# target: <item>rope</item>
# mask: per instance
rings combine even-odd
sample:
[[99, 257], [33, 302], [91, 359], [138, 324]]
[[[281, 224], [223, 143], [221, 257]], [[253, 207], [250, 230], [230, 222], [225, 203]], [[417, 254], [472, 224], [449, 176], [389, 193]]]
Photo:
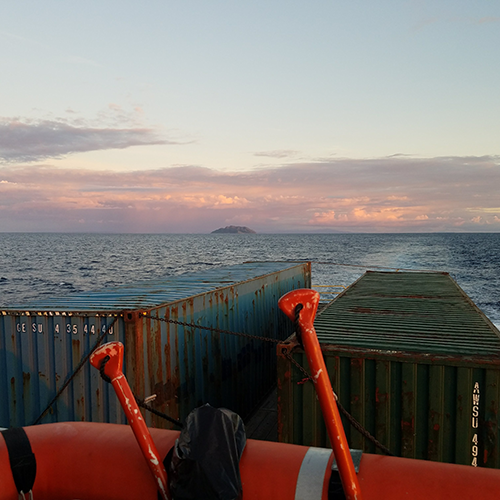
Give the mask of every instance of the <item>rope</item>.
[[[111, 324], [100, 334], [96, 342], [87, 355], [83, 357], [73, 372], [39, 416], [32, 425], [38, 424], [56, 401], [75, 377], [93, 353], [99, 346], [109, 330], [116, 323], [117, 319], [116, 317]], [[201, 325], [156, 317], [148, 314], [144, 313], [144, 317], [154, 320], [197, 329], [206, 330], [215, 333], [222, 333], [279, 344], [281, 340], [211, 327], [206, 327]], [[349, 421], [353, 427], [385, 453], [389, 455], [393, 455], [385, 446], [380, 443], [349, 414], [343, 407], [337, 399], [337, 404], [340, 410]], [[361, 268], [392, 269], [398, 271], [417, 271], [413, 269], [395, 268], [384, 266], [371, 266], [319, 261], [311, 261], [311, 263], [325, 265], [332, 265]], [[138, 405], [156, 415], [180, 427], [184, 426], [181, 422], [151, 407], [138, 397], [134, 395]], [[283, 353], [305, 376], [304, 380], [300, 383], [304, 383], [312, 379], [310, 375], [285, 349]], [[104, 372], [104, 368], [107, 361], [105, 357], [100, 367], [100, 372], [103, 379], [107, 382], [111, 381]], [[299, 313], [303, 306], [300, 304], [296, 307], [295, 314], [295, 324], [298, 324]], [[300, 330], [296, 325], [296, 335], [301, 345]]]
[[294, 320], [295, 334], [297, 339], [300, 344], [301, 348], [304, 349], [300, 327], [299, 323], [300, 313], [300, 312], [303, 308], [303, 304], [299, 303], [295, 308], [294, 312], [295, 314], [295, 322]]
[[143, 317], [167, 323], [170, 323], [191, 328], [210, 331], [214, 333], [222, 333], [239, 336], [247, 338], [254, 340], [260, 340], [270, 342], [277, 344], [283, 340], [270, 338], [271, 337], [258, 336], [245, 333], [226, 330], [218, 328], [199, 325], [194, 323], [190, 323], [169, 319], [161, 318], [144, 313]]
[[101, 377], [105, 382], [110, 383], [111, 383], [111, 378], [105, 374], [105, 367], [107, 363], [110, 359], [110, 357], [111, 356], [107, 355], [102, 359], [100, 366], [99, 365], [99, 370]]
[[302, 384], [308, 381], [313, 381], [313, 379], [305, 368], [293, 358], [286, 348], [282, 349], [282, 353], [291, 363], [295, 365], [298, 370], [300, 370], [305, 377], [300, 383], [301, 384]]
[[168, 421], [181, 428], [183, 428], [183, 426], [182, 422], [169, 416], [168, 415], [153, 408], [147, 404], [146, 404], [144, 400], [142, 400], [136, 396], [134, 395], [136, 401], [138, 405], [139, 406], [152, 413], [155, 415], [160, 417]]
[[[115, 318], [111, 324], [102, 331], [91, 350], [83, 357], [73, 372], [49, 403], [45, 409], [34, 422], [33, 425], [38, 424], [56, 401], [75, 377], [93, 353], [99, 346], [109, 330], [116, 322], [118, 318]], [[277, 344], [282, 340], [222, 329], [162, 318], [144, 313], [143, 316], [150, 319], [192, 328], [196, 329], [205, 330], [216, 333], [222, 333], [239, 336], [255, 340], [259, 340]], [[387, 454], [393, 456], [391, 452], [371, 435], [361, 424], [350, 415], [336, 398], [339, 409], [348, 420], [354, 428], [377, 447]], [[164, 419], [182, 428], [183, 424], [179, 421], [151, 407], [138, 397], [134, 395], [136, 401], [139, 406]], [[284, 349], [283, 354], [306, 376], [302, 383], [312, 379], [309, 373]], [[300, 304], [295, 308], [295, 315], [296, 335], [302, 345], [300, 338], [300, 330], [298, 327], [299, 314], [304, 305]], [[100, 368], [101, 377], [107, 382], [112, 382], [104, 372], [105, 365], [110, 357], [105, 357], [102, 362]], [[313, 263], [321, 264], [342, 265], [356, 267], [368, 267], [363, 266], [323, 262], [316, 262]], [[384, 269], [392, 269], [390, 268], [384, 267]]]
[[70, 376], [59, 390], [54, 397], [49, 403], [45, 409], [34, 422], [33, 425], [38, 424], [56, 401], [75, 377], [90, 357], [95, 350], [97, 349], [104, 338], [109, 331], [111, 327], [113, 327], [116, 322], [118, 318], [116, 317], [111, 324], [104, 329], [103, 330], [97, 339], [94, 345], [87, 354], [83, 357]]
[[[134, 394], [135, 400], [139, 406], [164, 419], [182, 428], [183, 424], [178, 420], [171, 417], [166, 414], [155, 409], [146, 404], [145, 401], [139, 398]], [[108, 383], [111, 383], [111, 378], [105, 374], [105, 367], [110, 358], [107, 354], [102, 360], [99, 369], [100, 374], [103, 380]]]
[[[218, 333], [223, 333], [276, 343], [280, 343], [281, 340], [258, 336], [211, 327], [207, 327], [191, 323], [156, 317], [144, 313], [144, 317], [155, 320], [193, 328], [206, 330]], [[394, 456], [392, 452], [367, 431], [341, 404], [336, 396], [337, 405], [340, 411], [357, 431], [387, 455]], [[308, 381], [312, 381], [312, 378], [306, 369], [295, 360], [285, 347], [281, 353], [298, 369], [305, 375], [305, 379], [299, 383], [304, 383]], [[180, 422], [173, 419], [144, 404], [140, 404], [140, 406], [151, 412], [176, 424], [182, 426]], [[304, 306], [299, 303], [295, 309], [295, 321], [296, 335], [300, 330], [298, 327], [298, 322], [300, 311]], [[138, 404], [140, 400], [136, 397]]]
[[[335, 399], [340, 412], [341, 412], [355, 429], [364, 437], [374, 444], [378, 448], [386, 454], [390, 456], [395, 456], [386, 446], [381, 443], [364, 428], [343, 406], [340, 402], [337, 395], [334, 392]], [[305, 376], [305, 378], [297, 383], [301, 385], [309, 381], [313, 382], [312, 378], [306, 369], [296, 361], [286, 349], [283, 349], [282, 354], [302, 372]]]
[[364, 428], [342, 405], [337, 398], [337, 405], [340, 411], [347, 419], [354, 428], [364, 437], [374, 444], [378, 448], [387, 455], [391, 456], [395, 456], [386, 446], [381, 443]]

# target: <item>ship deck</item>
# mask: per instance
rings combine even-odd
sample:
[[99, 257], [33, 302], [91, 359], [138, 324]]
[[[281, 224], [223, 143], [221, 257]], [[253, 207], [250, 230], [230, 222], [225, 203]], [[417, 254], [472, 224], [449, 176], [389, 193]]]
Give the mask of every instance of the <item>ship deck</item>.
[[256, 412], [249, 418], [245, 425], [247, 438], [260, 440], [278, 442], [278, 428], [277, 405], [277, 391], [276, 386], [268, 395]]

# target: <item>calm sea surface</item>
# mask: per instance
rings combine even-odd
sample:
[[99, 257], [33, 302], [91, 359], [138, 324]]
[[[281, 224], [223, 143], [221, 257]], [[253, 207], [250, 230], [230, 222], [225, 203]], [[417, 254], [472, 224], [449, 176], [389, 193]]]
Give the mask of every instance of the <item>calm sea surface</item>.
[[344, 234], [318, 235], [234, 235], [228, 234], [186, 235], [0, 233], [0, 306], [19, 305], [38, 298], [59, 296], [148, 279], [202, 270], [212, 267], [259, 260], [312, 260], [313, 264], [313, 285], [348, 285], [369, 269], [392, 269], [436, 270], [448, 272], [492, 321], [500, 328], [500, 233], [476, 234], [465, 233], [427, 234]]

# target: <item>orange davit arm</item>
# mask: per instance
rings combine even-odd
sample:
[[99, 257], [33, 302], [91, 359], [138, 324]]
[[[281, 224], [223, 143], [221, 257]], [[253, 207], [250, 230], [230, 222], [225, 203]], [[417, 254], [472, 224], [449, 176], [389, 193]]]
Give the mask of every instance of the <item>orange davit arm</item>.
[[163, 499], [164, 500], [169, 500], [167, 480], [167, 475], [161, 458], [136, 402], [135, 398], [125, 377], [122, 371], [124, 346], [121, 342], [110, 342], [98, 348], [90, 357], [90, 363], [104, 374], [108, 378], [114, 389], [139, 445], [150, 470], [154, 477], [158, 489]]
[[347, 500], [362, 500], [362, 495], [342, 423], [318, 339], [313, 324], [319, 302], [319, 293], [310, 289], [302, 289], [292, 291], [284, 295], [278, 302], [280, 309], [293, 321], [297, 320], [301, 338], [312, 373], [312, 377], [319, 400], [331, 444], [337, 463], [342, 484]]

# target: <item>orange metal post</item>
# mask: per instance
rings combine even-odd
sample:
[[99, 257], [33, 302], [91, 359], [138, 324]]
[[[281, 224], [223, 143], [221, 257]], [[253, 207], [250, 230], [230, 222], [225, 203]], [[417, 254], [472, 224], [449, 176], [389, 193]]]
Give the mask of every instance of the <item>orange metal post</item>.
[[292, 291], [284, 295], [278, 302], [279, 308], [294, 322], [296, 318], [296, 306], [302, 305], [298, 318], [298, 323], [303, 344], [312, 373], [312, 377], [318, 397], [334, 454], [337, 462], [344, 491], [348, 500], [362, 500], [362, 495], [342, 423], [318, 339], [313, 324], [319, 302], [319, 293], [310, 289], [302, 289]]
[[167, 475], [161, 458], [158, 452], [128, 383], [123, 373], [123, 363], [124, 347], [121, 342], [110, 342], [98, 348], [90, 357], [90, 362], [95, 368], [100, 369], [105, 358], [108, 358], [104, 368], [104, 374], [111, 379], [111, 383], [115, 391], [143, 454], [154, 477], [161, 495], [164, 500], [169, 500], [167, 481]]

